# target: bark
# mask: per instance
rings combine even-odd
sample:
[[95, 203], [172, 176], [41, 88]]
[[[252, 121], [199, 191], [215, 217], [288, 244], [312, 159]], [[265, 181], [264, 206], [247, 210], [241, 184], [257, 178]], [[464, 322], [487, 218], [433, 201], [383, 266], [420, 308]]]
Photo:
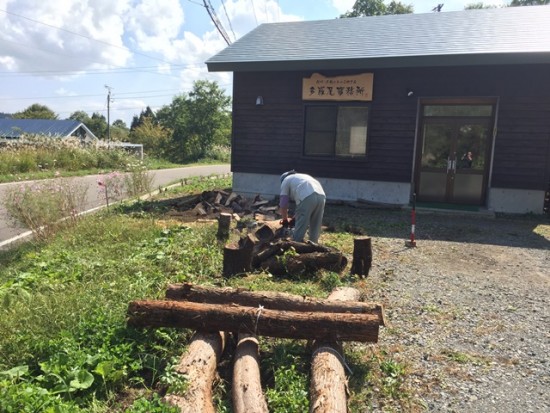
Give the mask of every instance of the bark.
[[186, 383], [185, 394], [167, 394], [165, 397], [166, 402], [178, 408], [181, 413], [193, 413], [198, 412], [211, 413], [215, 413], [216, 411], [212, 398], [212, 387], [216, 374], [216, 368], [222, 354], [225, 342], [225, 334], [218, 332], [209, 333], [201, 332], [197, 332], [193, 337], [187, 350], [182, 357], [176, 369], [177, 374], [185, 375]]
[[254, 335], [248, 334], [239, 334], [239, 339], [234, 359], [232, 390], [233, 406], [235, 413], [247, 413], [251, 412], [258, 413], [268, 413], [267, 404], [262, 389], [260, 376], [259, 359], [258, 340]]
[[[310, 399], [310, 413], [347, 413], [347, 381], [344, 368], [343, 351], [341, 344], [335, 341], [316, 341], [313, 345], [313, 352], [311, 366]], [[329, 297], [329, 300], [340, 301], [354, 301], [359, 299], [360, 294], [358, 290], [351, 288], [342, 288], [333, 291]]]
[[367, 342], [377, 342], [380, 324], [378, 315], [369, 314], [284, 311], [234, 305], [226, 305], [173, 301], [134, 301], [129, 304], [128, 313], [128, 325], [136, 327], [164, 327], [187, 328], [202, 331], [227, 331], [251, 333], [272, 337], [298, 339], [318, 339]]
[[231, 214], [227, 213], [220, 213], [219, 219], [218, 222], [218, 228], [217, 237], [221, 239], [226, 239], [229, 235], [232, 216]]
[[353, 301], [346, 301], [338, 300], [339, 293], [347, 300], [350, 294], [345, 291], [349, 288], [341, 288], [334, 291], [328, 299], [322, 299], [279, 292], [267, 291], [252, 291], [240, 289], [196, 285], [185, 283], [183, 284], [172, 284], [168, 286], [166, 293], [166, 299], [189, 301], [214, 304], [233, 304], [250, 307], [258, 308], [260, 305], [267, 309], [275, 310], [332, 313], [365, 313], [377, 316], [380, 325], [385, 325], [383, 306], [377, 303], [358, 302], [359, 297]]
[[285, 275], [296, 276], [314, 274], [319, 270], [324, 269], [339, 273], [344, 269], [347, 264], [347, 259], [339, 252], [314, 252], [296, 255], [274, 256], [260, 263], [260, 268], [269, 272], [274, 275]]
[[353, 258], [351, 272], [353, 274], [357, 274], [363, 276], [368, 276], [372, 263], [372, 246], [370, 237], [359, 237], [354, 239], [354, 245]]
[[227, 277], [248, 272], [252, 270], [252, 255], [254, 246], [254, 242], [251, 236], [248, 236], [237, 245], [229, 245], [224, 247], [223, 256], [223, 276]]
[[337, 250], [314, 243], [306, 243], [288, 240], [278, 240], [277, 242], [271, 243], [265, 248], [254, 255], [253, 260], [253, 267], [259, 267], [261, 263], [275, 255], [281, 255], [292, 248], [299, 254], [318, 252], [337, 252]]

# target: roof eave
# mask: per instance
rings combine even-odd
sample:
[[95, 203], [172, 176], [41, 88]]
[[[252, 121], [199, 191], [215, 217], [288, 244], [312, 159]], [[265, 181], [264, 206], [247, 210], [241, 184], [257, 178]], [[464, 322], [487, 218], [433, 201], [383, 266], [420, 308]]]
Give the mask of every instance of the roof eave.
[[372, 69], [418, 67], [501, 65], [524, 64], [550, 64], [550, 52], [544, 51], [542, 52], [520, 52], [514, 53], [472, 54], [440, 55], [388, 57], [351, 59], [334, 59], [300, 60], [252, 61], [206, 61], [208, 72], [274, 71], [325, 70], [360, 69]]

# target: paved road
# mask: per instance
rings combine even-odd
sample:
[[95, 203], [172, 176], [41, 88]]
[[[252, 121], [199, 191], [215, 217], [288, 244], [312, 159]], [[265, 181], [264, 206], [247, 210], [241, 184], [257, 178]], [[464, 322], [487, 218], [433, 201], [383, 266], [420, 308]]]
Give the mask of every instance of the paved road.
[[[185, 178], [200, 176], [218, 175], [230, 172], [230, 167], [227, 163], [222, 165], [210, 165], [190, 167], [167, 169], [151, 171], [153, 175], [153, 188], [158, 189], [158, 187], [165, 186]], [[5, 194], [8, 189], [23, 183], [9, 183], [5, 184], [0, 184], [0, 248], [9, 244], [11, 240], [28, 235], [28, 229], [21, 227], [15, 227], [9, 222], [6, 211], [3, 205], [3, 201]], [[105, 201], [98, 193], [98, 182], [99, 175], [91, 175], [89, 176], [72, 178], [77, 185], [82, 185], [88, 188], [87, 193], [87, 197], [84, 210], [89, 210], [104, 205]]]

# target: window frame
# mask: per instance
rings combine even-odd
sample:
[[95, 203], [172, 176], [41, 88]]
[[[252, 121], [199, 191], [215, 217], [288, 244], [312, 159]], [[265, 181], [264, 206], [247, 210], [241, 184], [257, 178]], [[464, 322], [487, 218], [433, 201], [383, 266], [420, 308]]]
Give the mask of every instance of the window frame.
[[[308, 159], [326, 159], [335, 160], [358, 161], [364, 161], [369, 155], [369, 136], [371, 116], [371, 102], [366, 103], [364, 102], [320, 102], [318, 103], [309, 103], [304, 105], [303, 116], [303, 134], [302, 157]], [[365, 154], [337, 154], [338, 119], [340, 108], [360, 108], [366, 110], [366, 125], [367, 131], [366, 130]], [[308, 108], [326, 107], [335, 109], [336, 113], [334, 114], [335, 122], [332, 140], [332, 154], [320, 154], [318, 155], [306, 153], [306, 136], [308, 131], [307, 126], [307, 122]]]

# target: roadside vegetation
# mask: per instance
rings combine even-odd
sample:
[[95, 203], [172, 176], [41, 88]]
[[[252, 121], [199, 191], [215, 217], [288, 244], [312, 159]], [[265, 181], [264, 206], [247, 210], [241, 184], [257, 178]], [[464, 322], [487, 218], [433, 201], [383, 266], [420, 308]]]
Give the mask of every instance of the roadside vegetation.
[[[286, 279], [261, 273], [230, 279], [221, 278], [223, 246], [216, 238], [216, 222], [183, 223], [164, 217], [154, 200], [115, 205], [96, 214], [77, 219], [70, 229], [60, 227], [45, 241], [36, 240], [0, 254], [0, 412], [175, 412], [161, 401], [165, 392], [186, 386], [174, 374], [174, 367], [192, 333], [188, 330], [162, 329], [134, 329], [126, 326], [125, 317], [128, 304], [132, 300], [162, 298], [168, 283], [185, 282], [249, 288], [253, 290], [274, 290], [312, 296], [327, 296], [334, 287], [345, 284], [365, 288], [365, 281], [324, 271], [315, 278]], [[262, 381], [271, 412], [308, 412], [309, 364], [311, 355], [305, 341], [262, 338], [260, 344]], [[350, 407], [353, 412], [367, 411], [373, 397], [393, 405], [411, 404], [411, 394], [403, 384], [408, 371], [406, 366], [375, 346], [351, 344], [345, 346], [346, 362], [353, 373], [350, 378]], [[216, 384], [215, 396], [218, 412], [231, 412], [231, 357], [230, 348], [219, 367], [220, 379]], [[161, 197], [174, 197], [215, 189], [230, 189], [230, 179], [195, 179], [186, 185], [163, 192]], [[346, 230], [351, 224], [329, 209], [326, 214], [335, 230], [324, 236], [325, 243], [338, 247], [351, 246], [354, 235]]]

